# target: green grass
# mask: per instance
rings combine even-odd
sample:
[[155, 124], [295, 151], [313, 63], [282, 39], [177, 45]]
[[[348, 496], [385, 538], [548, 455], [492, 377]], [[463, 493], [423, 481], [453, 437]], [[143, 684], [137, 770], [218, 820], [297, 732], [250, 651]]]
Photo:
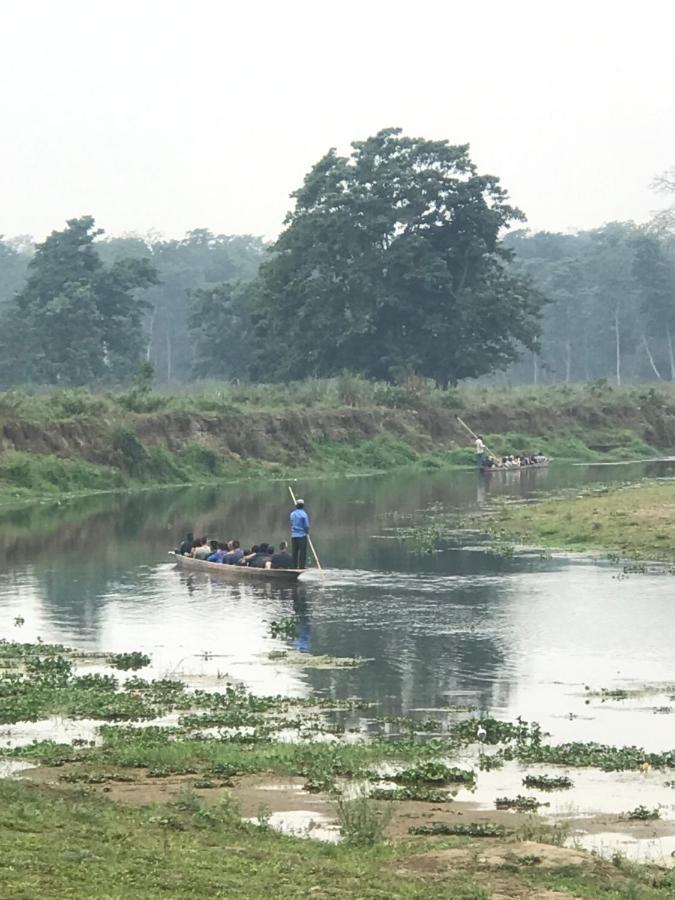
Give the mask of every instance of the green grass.
[[387, 847], [373, 850], [350, 846], [337, 847], [278, 835], [270, 830], [243, 823], [226, 794], [222, 803], [206, 806], [189, 797], [164, 807], [122, 807], [74, 789], [57, 792], [19, 783], [0, 782], [2, 860], [0, 864], [0, 897], [15, 900], [63, 900], [140, 900], [216, 898], [303, 898], [310, 897], [391, 898], [429, 900], [452, 897], [458, 900], [486, 900], [488, 893], [464, 873], [446, 875], [442, 886], [411, 874], [402, 878], [393, 864], [407, 854]]
[[[501, 896], [526, 897], [549, 888], [577, 897], [613, 900], [666, 900], [674, 895], [674, 872], [653, 866], [636, 866], [618, 858], [614, 864], [589, 857], [586, 863], [542, 868], [539, 855], [518, 855], [519, 845], [514, 843], [513, 863], [493, 868], [477, 860], [484, 842], [500, 841], [503, 830], [490, 824], [428, 825], [424, 836], [393, 844], [381, 844], [380, 818], [374, 818], [372, 809], [350, 806], [341, 817], [349, 840], [336, 846], [279, 835], [267, 827], [243, 822], [231, 794], [221, 790], [216, 801], [207, 804], [188, 791], [162, 806], [115, 805], [86, 786], [52, 789], [7, 780], [0, 782], [0, 839], [3, 849], [0, 865], [0, 899], [5, 900], [91, 900], [196, 900], [200, 898], [259, 900], [272, 896], [288, 900], [312, 897], [357, 900], [488, 900], [498, 888]], [[450, 865], [429, 865], [424, 853], [465, 845], [471, 840], [470, 853]]]
[[635, 486], [606, 489], [585, 495], [547, 500], [526, 506], [505, 504], [493, 515], [476, 519], [476, 524], [483, 524], [498, 539], [516, 539], [537, 545], [572, 550], [602, 549], [619, 551], [624, 557], [671, 561], [675, 559], [675, 481], [660, 480]]

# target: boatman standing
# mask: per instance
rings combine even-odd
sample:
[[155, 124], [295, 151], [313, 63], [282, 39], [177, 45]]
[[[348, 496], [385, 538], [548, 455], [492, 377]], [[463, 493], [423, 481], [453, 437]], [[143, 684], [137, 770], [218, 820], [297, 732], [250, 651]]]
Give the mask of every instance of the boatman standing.
[[306, 569], [307, 548], [309, 528], [309, 518], [307, 513], [304, 508], [304, 500], [297, 499], [295, 507], [290, 513], [291, 535], [293, 562], [293, 567], [297, 569]]
[[481, 435], [478, 435], [475, 440], [476, 460], [478, 468], [485, 468], [487, 463], [486, 450], [487, 449], [484, 443]]

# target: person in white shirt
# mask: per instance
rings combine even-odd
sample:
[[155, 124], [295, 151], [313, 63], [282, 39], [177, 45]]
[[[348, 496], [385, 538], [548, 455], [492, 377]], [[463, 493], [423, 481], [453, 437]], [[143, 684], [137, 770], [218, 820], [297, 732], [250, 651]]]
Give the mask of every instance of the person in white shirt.
[[478, 435], [475, 441], [476, 459], [478, 468], [483, 468], [487, 465], [486, 447], [483, 441], [482, 436]]

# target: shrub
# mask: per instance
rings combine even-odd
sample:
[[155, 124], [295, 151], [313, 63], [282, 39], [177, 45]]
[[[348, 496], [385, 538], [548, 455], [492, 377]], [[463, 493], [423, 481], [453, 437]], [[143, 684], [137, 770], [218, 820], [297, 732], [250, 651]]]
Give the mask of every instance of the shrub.
[[346, 844], [354, 846], [373, 846], [384, 841], [387, 827], [391, 819], [392, 813], [391, 804], [380, 804], [370, 800], [364, 794], [351, 799], [341, 798], [337, 800], [337, 814], [340, 825], [340, 832]]
[[114, 452], [121, 455], [123, 465], [129, 472], [134, 473], [140, 472], [143, 468], [147, 460], [148, 454], [146, 449], [135, 432], [128, 428], [120, 427], [114, 430], [111, 436], [111, 445]]
[[373, 389], [372, 384], [361, 376], [344, 373], [336, 380], [336, 391], [339, 402], [349, 406], [359, 406], [364, 405], [373, 398]]

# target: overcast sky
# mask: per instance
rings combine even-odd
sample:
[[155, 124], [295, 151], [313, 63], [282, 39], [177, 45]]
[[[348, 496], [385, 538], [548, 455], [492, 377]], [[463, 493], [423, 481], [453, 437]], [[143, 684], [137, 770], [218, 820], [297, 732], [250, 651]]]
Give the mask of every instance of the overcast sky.
[[667, 0], [498, 0], [331, 0], [160, 0], [4, 0], [0, 5], [0, 235], [32, 234], [40, 238], [72, 217], [90, 212], [108, 233], [159, 231], [172, 238], [198, 226], [224, 233], [277, 234], [289, 205], [288, 194], [298, 186], [309, 167], [332, 145], [341, 150], [385, 126], [398, 125], [411, 134], [469, 144], [479, 169], [498, 175], [534, 229], [565, 230], [592, 227], [617, 218], [644, 221], [663, 201], [649, 187], [653, 177], [675, 163], [675, 5]]

